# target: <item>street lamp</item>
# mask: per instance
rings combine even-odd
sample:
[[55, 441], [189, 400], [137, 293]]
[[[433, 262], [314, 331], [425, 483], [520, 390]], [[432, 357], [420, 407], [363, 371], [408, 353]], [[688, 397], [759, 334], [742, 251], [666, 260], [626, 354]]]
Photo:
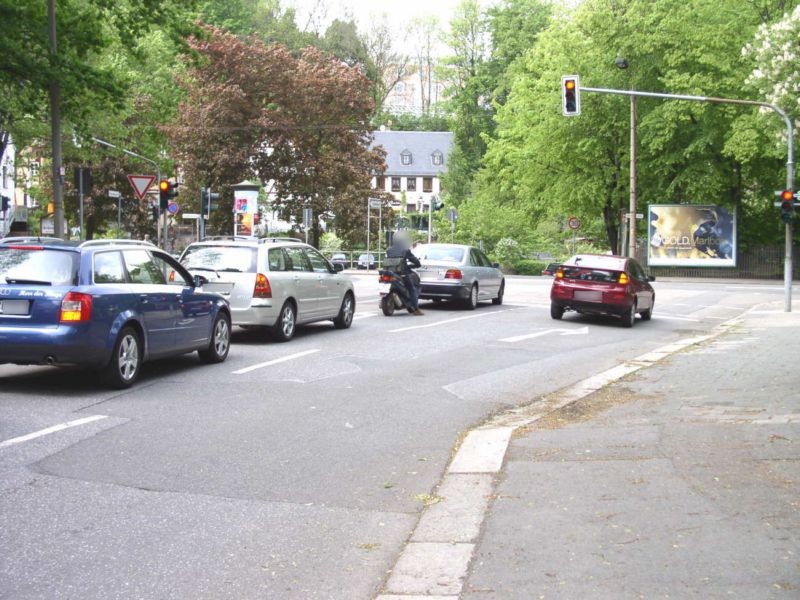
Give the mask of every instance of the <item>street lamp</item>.
[[[153, 160], [129, 150], [117, 146], [109, 142], [93, 136], [91, 139], [98, 144], [119, 150], [128, 155], [150, 163], [156, 168], [156, 181], [161, 182], [160, 169], [157, 163]], [[166, 213], [164, 213], [164, 219], [163, 228], [164, 232], [163, 237], [163, 248], [167, 249], [167, 234]], [[159, 204], [157, 223], [161, 223], [161, 209]]]
[[[637, 195], [636, 185], [637, 185], [636, 157], [637, 143], [636, 132], [637, 110], [636, 95], [630, 95], [630, 102], [630, 195], [628, 221], [629, 229], [628, 252], [628, 256], [635, 257], [636, 251], [636, 217]], [[623, 57], [618, 57], [615, 61], [615, 65], [622, 70], [626, 70], [629, 66], [628, 60]]]

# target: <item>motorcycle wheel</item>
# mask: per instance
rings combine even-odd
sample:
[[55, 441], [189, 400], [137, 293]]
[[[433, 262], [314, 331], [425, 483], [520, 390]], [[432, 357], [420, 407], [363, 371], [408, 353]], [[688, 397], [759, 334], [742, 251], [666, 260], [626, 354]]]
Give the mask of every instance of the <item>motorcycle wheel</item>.
[[383, 296], [381, 300], [381, 307], [382, 311], [385, 316], [392, 316], [395, 310], [395, 305], [392, 293], [387, 295]]

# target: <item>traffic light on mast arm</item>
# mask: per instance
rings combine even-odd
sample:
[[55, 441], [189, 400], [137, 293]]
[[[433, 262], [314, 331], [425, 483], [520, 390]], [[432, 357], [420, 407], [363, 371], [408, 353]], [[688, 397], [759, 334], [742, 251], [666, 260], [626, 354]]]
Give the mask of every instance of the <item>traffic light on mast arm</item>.
[[178, 195], [177, 189], [179, 185], [177, 182], [173, 183], [166, 179], [162, 179], [159, 183], [159, 191], [160, 209], [163, 211], [168, 208], [169, 201]]
[[781, 218], [785, 223], [789, 223], [793, 220], [794, 212], [794, 208], [793, 204], [795, 199], [793, 190], [788, 189], [781, 192]]
[[211, 212], [219, 208], [218, 202], [220, 194], [211, 191], [211, 188], [201, 188], [201, 213], [209, 216]]
[[580, 85], [578, 75], [562, 76], [562, 111], [564, 116], [575, 116], [580, 115]]

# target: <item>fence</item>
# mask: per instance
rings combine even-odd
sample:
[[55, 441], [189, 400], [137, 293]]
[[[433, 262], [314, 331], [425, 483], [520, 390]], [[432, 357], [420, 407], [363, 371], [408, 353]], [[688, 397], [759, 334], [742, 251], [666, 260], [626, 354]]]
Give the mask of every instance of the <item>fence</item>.
[[[744, 250], [740, 248], [737, 258], [737, 266], [721, 268], [697, 267], [648, 267], [649, 272], [654, 276], [696, 278], [759, 279], [769, 279], [782, 280], [784, 275], [784, 257], [785, 249], [781, 246], [760, 246]], [[639, 247], [637, 257], [643, 265], [647, 265], [646, 248]], [[793, 264], [794, 270], [793, 279], [797, 279], [800, 275], [800, 268], [795, 253]]]

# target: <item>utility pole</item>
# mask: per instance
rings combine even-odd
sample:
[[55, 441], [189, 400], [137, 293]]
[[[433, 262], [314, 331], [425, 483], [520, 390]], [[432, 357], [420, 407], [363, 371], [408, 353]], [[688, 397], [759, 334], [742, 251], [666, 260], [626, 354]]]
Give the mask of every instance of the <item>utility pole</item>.
[[63, 193], [62, 155], [60, 116], [60, 84], [58, 78], [59, 74], [56, 72], [57, 40], [56, 15], [55, 0], [48, 0], [48, 23], [51, 63], [50, 61], [51, 75], [49, 90], [51, 116], [52, 176], [54, 211], [54, 236], [58, 238], [64, 238], [63, 222], [64, 218]]

